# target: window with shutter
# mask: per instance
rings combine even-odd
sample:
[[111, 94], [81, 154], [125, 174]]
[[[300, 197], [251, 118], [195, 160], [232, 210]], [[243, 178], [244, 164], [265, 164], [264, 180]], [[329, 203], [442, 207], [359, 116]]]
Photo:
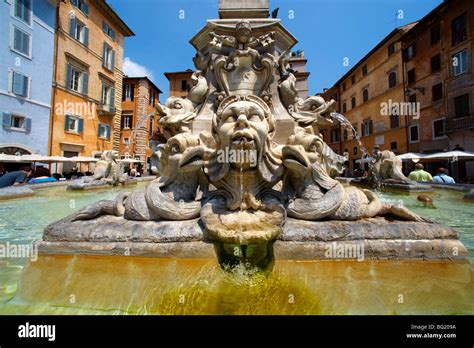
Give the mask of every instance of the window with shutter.
[[412, 143], [419, 142], [419, 129], [418, 125], [411, 125], [413, 126], [409, 126], [409, 136], [410, 134], [409, 142]]
[[64, 129], [65, 131], [69, 131], [69, 117], [70, 117], [69, 115], [65, 115]]
[[115, 88], [111, 87], [109, 93], [109, 101], [110, 111], [113, 112], [114, 112], [115, 106]]
[[88, 93], [88, 88], [89, 76], [88, 74], [83, 72], [82, 74], [81, 72], [82, 84], [82, 94], [87, 95]]
[[31, 0], [14, 0], [14, 16], [19, 19], [28, 24], [30, 24], [31, 20]]
[[32, 122], [31, 118], [25, 118], [24, 126], [25, 130], [29, 132], [30, 130], [31, 132], [31, 128]]
[[443, 92], [442, 83], [435, 84], [437, 85], [432, 86], [432, 101], [437, 101], [443, 98]]
[[82, 43], [87, 47], [88, 47], [89, 41], [89, 28], [85, 27], [84, 27], [84, 37]]
[[367, 102], [369, 98], [369, 93], [368, 89], [364, 89], [363, 92], [363, 102]]
[[467, 14], [466, 12], [452, 20], [451, 24], [452, 42], [452, 46], [454, 46], [466, 40], [467, 38]]
[[65, 122], [64, 127], [65, 131], [77, 133], [82, 133], [83, 131], [83, 119], [77, 116], [67, 115], [65, 117]]
[[389, 74], [388, 81], [389, 88], [392, 88], [396, 86], [397, 82], [397, 77], [396, 72], [392, 72]]
[[9, 113], [5, 113], [7, 112], [3, 113], [2, 124], [3, 127], [10, 127], [11, 125], [11, 116], [13, 116]]
[[400, 119], [398, 115], [390, 115], [390, 129], [397, 128], [400, 126]]
[[30, 57], [30, 42], [31, 36], [27, 33], [13, 26], [13, 50], [17, 52], [27, 56]]
[[115, 41], [115, 32], [104, 20], [103, 25], [103, 32], [107, 35], [113, 40]]
[[390, 45], [389, 43], [388, 50], [388, 56], [391, 56], [395, 51], [395, 43], [391, 43]]
[[102, 55], [103, 60], [102, 65], [109, 70], [113, 70], [114, 69], [115, 61], [115, 51], [108, 45], [104, 42], [103, 45], [103, 57]]
[[84, 81], [83, 75], [85, 74], [81, 71], [75, 66], [71, 64], [68, 64], [67, 71], [67, 78], [66, 80], [67, 84], [67, 88], [68, 88], [77, 92], [82, 92], [81, 85]]
[[468, 63], [467, 54], [467, 50], [462, 50], [464, 51], [459, 52], [454, 55], [453, 56], [452, 60], [453, 70], [454, 76], [457, 76], [466, 72], [467, 70]]
[[86, 15], [89, 15], [89, 7], [85, 0], [71, 0], [71, 3], [83, 13]]
[[416, 73], [415, 68], [412, 69], [407, 72], [408, 82], [408, 84], [414, 84], [416, 81]]
[[431, 27], [430, 31], [431, 45], [433, 45], [439, 42], [440, 40], [441, 34], [440, 25], [439, 23]]
[[441, 57], [439, 53], [431, 58], [431, 72], [435, 72], [441, 69]]
[[455, 108], [455, 116], [456, 118], [468, 116], [470, 113], [469, 98], [469, 94], [465, 94], [454, 98]]
[[22, 74], [16, 72], [12, 72], [12, 85], [11, 89], [13, 93], [19, 96], [26, 97], [28, 96], [28, 84], [29, 78], [26, 76]]
[[84, 120], [80, 118], [78, 120], [78, 132], [81, 133], [83, 132], [84, 126]]
[[110, 70], [114, 70], [115, 64], [115, 51], [111, 49], [111, 53], [110, 62], [109, 68]]
[[439, 138], [443, 138], [445, 135], [445, 128], [446, 120], [444, 119], [437, 119], [439, 120], [434, 120], [432, 124], [433, 126], [433, 139]]

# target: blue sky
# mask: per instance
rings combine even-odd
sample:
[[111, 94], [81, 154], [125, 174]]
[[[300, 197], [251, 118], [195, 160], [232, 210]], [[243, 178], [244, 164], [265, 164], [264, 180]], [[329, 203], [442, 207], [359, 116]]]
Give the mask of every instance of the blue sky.
[[[299, 41], [295, 48], [303, 50], [308, 61], [307, 70], [311, 72], [309, 79], [309, 94], [321, 92], [323, 88], [330, 87], [393, 29], [419, 19], [443, 1], [439, 0], [279, 0], [270, 0], [270, 10], [279, 7], [279, 17], [284, 25]], [[192, 58], [195, 52], [189, 41], [205, 24], [207, 19], [216, 18], [218, 0], [107, 0], [111, 5], [137, 35], [125, 41], [125, 57], [129, 58], [126, 64], [128, 71], [139, 75], [150, 74], [154, 82], [163, 91], [162, 102], [168, 96], [169, 84], [163, 72], [184, 70], [188, 68], [194, 69]], [[343, 66], [344, 57], [349, 57], [349, 66]], [[184, 11], [184, 19], [180, 18], [180, 11]], [[294, 14], [294, 18], [289, 18], [290, 10]], [[404, 18], [397, 18], [400, 13]]]

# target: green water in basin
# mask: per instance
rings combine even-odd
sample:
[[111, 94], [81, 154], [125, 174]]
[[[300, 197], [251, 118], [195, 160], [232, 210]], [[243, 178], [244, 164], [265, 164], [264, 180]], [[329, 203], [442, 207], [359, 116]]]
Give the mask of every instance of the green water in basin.
[[[222, 271], [215, 260], [182, 260], [124, 257], [107, 257], [68, 255], [41, 256], [34, 262], [21, 258], [0, 258], [0, 314], [247, 314], [474, 314], [474, 292], [472, 263], [474, 259], [474, 226], [473, 205], [462, 200], [463, 193], [452, 191], [438, 190], [430, 194], [437, 209], [426, 208], [416, 200], [417, 193], [410, 195], [383, 193], [381, 198], [402, 204], [429, 219], [456, 228], [464, 244], [468, 249], [471, 263], [412, 261], [276, 261], [272, 274], [268, 277], [258, 274], [251, 277], [237, 273], [231, 274]], [[71, 192], [62, 187], [37, 190], [33, 197], [0, 202], [0, 243], [27, 244], [41, 238], [45, 226], [89, 204], [102, 199], [113, 199], [118, 192], [132, 190], [119, 188], [84, 192]]]

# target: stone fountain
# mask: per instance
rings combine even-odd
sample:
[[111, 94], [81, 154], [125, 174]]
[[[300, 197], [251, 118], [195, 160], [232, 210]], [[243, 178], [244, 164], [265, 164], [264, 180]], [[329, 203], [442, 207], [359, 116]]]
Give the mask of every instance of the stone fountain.
[[341, 171], [345, 158], [333, 152], [320, 136], [319, 127], [332, 123], [335, 102], [313, 96], [303, 99], [298, 96], [295, 76], [289, 65], [290, 50], [298, 42], [282, 25], [279, 19], [263, 18], [253, 10], [242, 9], [238, 14], [225, 19], [210, 20], [190, 42], [197, 50], [194, 62], [196, 69], [192, 77], [193, 85], [185, 99], [173, 97], [157, 107], [168, 143], [158, 146], [152, 162], [159, 176], [145, 188], [118, 195], [114, 201], [104, 199], [46, 227], [39, 249], [42, 253], [76, 253], [188, 258], [217, 258], [222, 266], [242, 263], [270, 270], [274, 259], [309, 260], [347, 257], [346, 251], [362, 249], [366, 259], [466, 259], [467, 252], [454, 230], [428, 221], [399, 205], [383, 202], [372, 191], [342, 184], [334, 179]]
[[432, 191], [432, 185], [419, 183], [410, 179], [403, 174], [402, 169], [402, 160], [397, 157], [392, 151], [386, 150], [382, 151], [375, 145], [372, 155], [372, 159], [369, 163], [369, 172], [367, 177], [359, 178], [350, 180], [351, 183], [358, 186], [371, 187], [378, 190], [389, 190], [415, 192]]
[[101, 155], [101, 159], [96, 162], [93, 175], [80, 178], [72, 181], [67, 187], [68, 190], [85, 190], [101, 188], [120, 185], [132, 185], [137, 183], [136, 180], [130, 177], [124, 172], [121, 164], [117, 162], [118, 152], [111, 150], [105, 150]]

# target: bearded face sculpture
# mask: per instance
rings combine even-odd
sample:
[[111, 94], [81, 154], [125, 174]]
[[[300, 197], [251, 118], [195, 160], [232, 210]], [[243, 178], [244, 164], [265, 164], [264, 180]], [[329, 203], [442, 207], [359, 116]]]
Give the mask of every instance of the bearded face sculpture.
[[[217, 150], [211, 158], [207, 170], [212, 182], [224, 179], [231, 169], [247, 171], [257, 169], [261, 178], [268, 183], [274, 183], [281, 177], [283, 169], [277, 155], [273, 153], [270, 144], [275, 128], [271, 111], [268, 106], [260, 97], [251, 96], [230, 96], [223, 100], [219, 107], [213, 120], [213, 133], [216, 139]], [[219, 160], [219, 156], [224, 152], [228, 154], [238, 154], [242, 156], [235, 156], [237, 161]]]

